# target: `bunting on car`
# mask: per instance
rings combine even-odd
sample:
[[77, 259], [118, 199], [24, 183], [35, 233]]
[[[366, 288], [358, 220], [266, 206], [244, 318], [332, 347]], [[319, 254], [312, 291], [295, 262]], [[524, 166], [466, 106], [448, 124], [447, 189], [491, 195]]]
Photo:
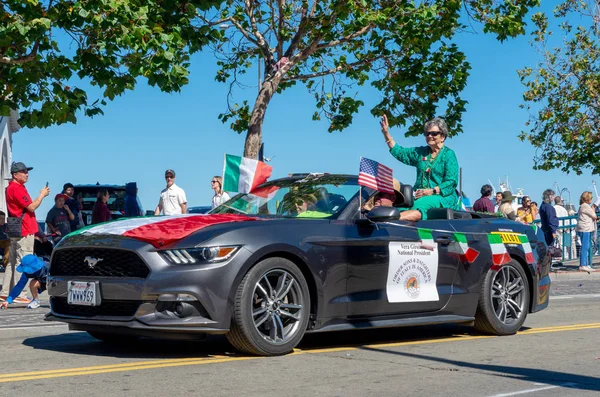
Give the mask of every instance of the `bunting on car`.
[[461, 233], [454, 233], [454, 237], [456, 241], [450, 244], [449, 251], [451, 254], [458, 255], [460, 259], [469, 263], [473, 263], [479, 255], [479, 251], [476, 250], [468, 246], [468, 241], [465, 234]]
[[510, 262], [511, 258], [507, 251], [505, 246], [502, 240], [501, 235], [497, 234], [488, 234], [488, 240], [492, 253], [492, 258], [493, 264], [492, 269], [496, 270], [506, 263]]
[[435, 244], [433, 240], [432, 230], [428, 229], [418, 228], [417, 230], [420, 240], [422, 249], [423, 248], [425, 248], [430, 250], [434, 250], [435, 248]]
[[524, 251], [526, 259], [527, 264], [533, 264], [535, 263], [535, 259], [533, 255], [531, 244], [528, 239], [526, 235], [522, 234], [518, 236], [521, 242], [521, 245]]

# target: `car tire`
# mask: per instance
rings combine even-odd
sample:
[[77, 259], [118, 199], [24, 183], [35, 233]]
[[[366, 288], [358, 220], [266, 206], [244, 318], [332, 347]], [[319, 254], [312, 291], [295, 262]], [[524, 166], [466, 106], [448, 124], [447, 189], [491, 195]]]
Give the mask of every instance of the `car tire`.
[[139, 337], [131, 335], [127, 335], [110, 333], [95, 331], [87, 331], [89, 335], [103, 342], [114, 345], [124, 345], [137, 342], [139, 339]]
[[488, 270], [482, 285], [474, 325], [475, 329], [486, 334], [499, 335], [513, 335], [520, 329], [528, 314], [530, 302], [530, 295], [528, 279], [523, 268], [517, 261], [513, 259], [498, 270]]
[[307, 283], [301, 270], [292, 262], [284, 258], [275, 257], [262, 260], [249, 270], [239, 285], [235, 295], [231, 328], [226, 337], [232, 345], [240, 351], [256, 355], [269, 356], [280, 355], [288, 353], [301, 341], [307, 328], [310, 315], [310, 295]]

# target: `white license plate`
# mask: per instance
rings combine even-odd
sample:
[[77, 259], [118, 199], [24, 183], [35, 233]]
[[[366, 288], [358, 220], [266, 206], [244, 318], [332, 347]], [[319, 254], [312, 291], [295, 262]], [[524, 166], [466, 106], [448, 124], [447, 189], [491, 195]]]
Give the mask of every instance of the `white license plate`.
[[98, 306], [101, 302], [101, 298], [99, 292], [99, 282], [72, 281], [68, 281], [68, 304], [74, 305], [93, 306]]

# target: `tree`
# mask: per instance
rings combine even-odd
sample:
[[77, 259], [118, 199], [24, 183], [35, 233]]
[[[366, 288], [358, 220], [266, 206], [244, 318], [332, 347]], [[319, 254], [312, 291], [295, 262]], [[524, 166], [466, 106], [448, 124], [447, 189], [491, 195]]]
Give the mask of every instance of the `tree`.
[[[465, 56], [452, 41], [456, 33], [466, 28], [461, 20], [468, 19], [483, 24], [483, 31], [494, 34], [501, 41], [524, 33], [525, 17], [531, 8], [538, 5], [538, 0], [513, 1], [509, 0], [317, 0], [224, 0], [217, 13], [210, 11], [198, 15], [208, 26], [225, 28], [220, 43], [213, 47], [218, 59], [217, 81], [230, 84], [227, 112], [220, 115], [220, 119], [238, 133], [247, 132], [243, 156], [256, 158], [261, 141], [262, 127], [268, 106], [274, 96], [299, 83], [304, 84], [315, 98], [317, 109], [312, 118], [316, 120], [326, 117], [330, 123], [329, 132], [340, 131], [351, 125], [354, 116], [364, 104], [355, 86], [363, 86], [368, 82], [381, 93], [383, 99], [370, 110], [375, 115], [388, 114], [391, 125], [406, 125], [410, 122], [407, 135], [417, 135], [424, 121], [435, 115], [440, 105], [445, 107], [444, 115], [453, 135], [462, 131], [461, 119], [466, 103], [459, 95], [465, 86], [470, 68]], [[264, 66], [264, 76], [252, 108], [248, 102], [234, 103], [233, 92], [256, 58]]]
[[[0, 0], [0, 115], [8, 115], [11, 109], [20, 109], [20, 125], [31, 127], [46, 127], [51, 125], [77, 121], [77, 111], [82, 110], [86, 116], [100, 115], [106, 102], [128, 90], [133, 90], [139, 78], [146, 78], [149, 84], [168, 92], [179, 91], [187, 82], [190, 55], [221, 35], [219, 31], [198, 22], [197, 13], [218, 4], [218, 0], [5, 0]], [[85, 81], [102, 90], [96, 101], [89, 100], [87, 91], [76, 86]]]
[[[581, 174], [584, 169], [591, 169], [594, 174], [600, 173], [600, 132], [598, 128], [600, 124], [600, 13], [598, 1], [566, 0], [554, 9], [554, 19], [549, 19], [547, 15], [539, 13], [533, 17], [537, 29], [533, 32], [534, 44], [543, 60], [533, 68], [528, 67], [520, 71], [521, 80], [526, 88], [523, 107], [529, 111], [528, 130], [521, 132], [520, 139], [529, 141], [537, 150], [534, 168], [544, 170], [556, 168], [568, 173], [573, 172]], [[558, 25], [560, 37], [553, 37], [551, 27]], [[576, 19], [582, 24], [576, 27], [571, 23]]]

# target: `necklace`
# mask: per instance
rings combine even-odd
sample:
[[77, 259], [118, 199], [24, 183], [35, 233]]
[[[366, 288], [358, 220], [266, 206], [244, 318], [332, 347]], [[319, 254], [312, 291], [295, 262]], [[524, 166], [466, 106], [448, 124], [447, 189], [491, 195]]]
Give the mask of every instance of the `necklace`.
[[422, 180], [422, 184], [424, 188], [431, 188], [430, 184], [431, 180], [432, 169], [433, 165], [441, 152], [443, 150], [443, 146], [435, 155], [435, 157], [432, 151], [429, 155], [422, 158], [423, 161], [426, 162], [425, 172], [423, 173]]

